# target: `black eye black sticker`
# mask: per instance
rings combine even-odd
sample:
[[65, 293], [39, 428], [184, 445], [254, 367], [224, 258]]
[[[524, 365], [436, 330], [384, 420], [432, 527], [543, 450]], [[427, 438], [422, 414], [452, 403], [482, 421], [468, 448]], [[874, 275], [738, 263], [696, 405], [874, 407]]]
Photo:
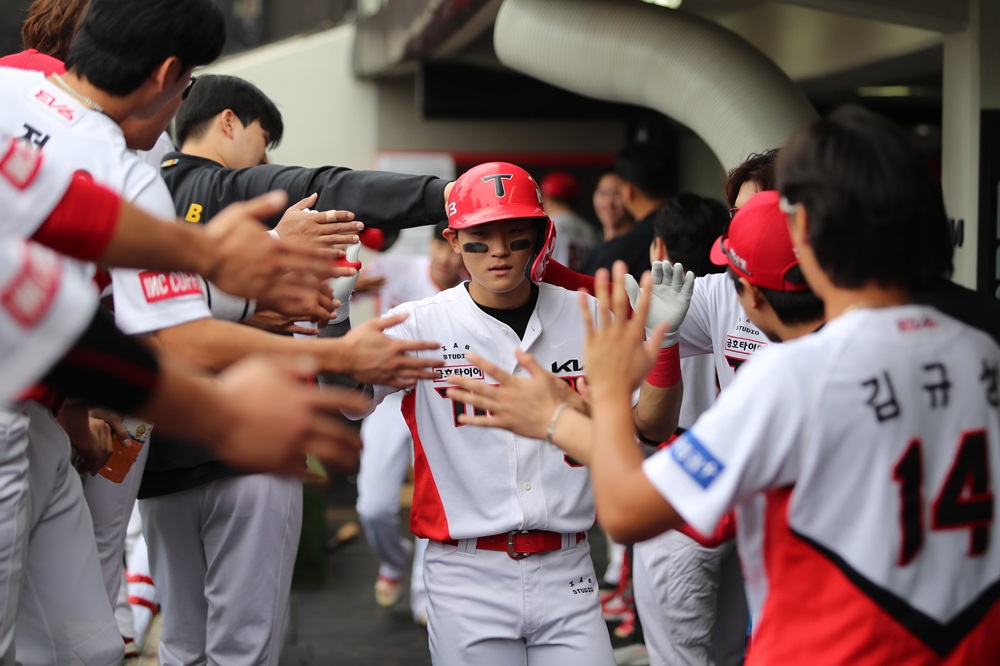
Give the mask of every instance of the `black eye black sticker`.
[[463, 250], [468, 253], [486, 253], [490, 250], [487, 244], [478, 242], [469, 242], [462, 245]]
[[510, 250], [513, 252], [525, 250], [530, 249], [533, 243], [528, 239], [518, 239], [510, 242]]

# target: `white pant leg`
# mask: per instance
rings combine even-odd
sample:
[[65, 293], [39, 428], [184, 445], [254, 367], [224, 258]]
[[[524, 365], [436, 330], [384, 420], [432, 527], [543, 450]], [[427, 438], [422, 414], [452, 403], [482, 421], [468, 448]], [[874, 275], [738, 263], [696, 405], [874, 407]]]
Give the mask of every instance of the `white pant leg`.
[[[727, 661], [719, 661], [720, 644], [731, 644], [746, 634], [746, 614], [743, 614], [742, 626], [737, 626], [738, 620], [720, 621], [718, 611], [721, 588], [723, 560], [736, 549], [732, 541], [717, 548], [706, 548], [679, 532], [672, 531], [635, 545], [633, 565], [635, 600], [652, 666], [697, 666], [738, 664], [742, 662], [742, 650], [736, 661], [732, 661], [732, 650]], [[737, 580], [738, 594], [742, 596], [742, 580]]]
[[138, 644], [142, 643], [153, 616], [159, 611], [159, 597], [151, 575], [146, 541], [141, 531], [142, 527], [140, 513], [136, 504], [129, 520], [125, 548], [127, 591], [127, 599], [132, 615], [135, 639]]
[[29, 417], [18, 405], [0, 407], [0, 666], [12, 666], [14, 662], [14, 629], [27, 553], [29, 529], [28, 454], [27, 456]]
[[[271, 474], [254, 474], [211, 482], [205, 497], [202, 527], [204, 549], [207, 567], [204, 592], [208, 606], [206, 652], [210, 663], [228, 666], [278, 666], [287, 622], [291, 581], [301, 530], [303, 496], [301, 479]], [[165, 603], [164, 612], [171, 612]]]
[[721, 666], [736, 666], [743, 663], [747, 645], [747, 633], [749, 614], [741, 565], [735, 541], [724, 545], [725, 551], [722, 558], [720, 569], [720, 582], [718, 590], [716, 620], [713, 641], [717, 663]]
[[383, 401], [362, 424], [361, 433], [363, 444], [357, 481], [358, 494], [357, 511], [368, 542], [380, 563], [380, 574], [397, 579], [401, 578], [408, 567], [412, 547], [400, 534], [399, 521], [399, 494], [412, 461], [412, 440], [400, 410], [401, 394], [394, 394]]
[[28, 451], [31, 528], [23, 592], [18, 611], [15, 638], [17, 662], [24, 665], [80, 664], [85, 666], [120, 665], [124, 655], [124, 647], [101, 575], [90, 514], [84, 499], [79, 476], [70, 464], [68, 438], [49, 411], [34, 402], [25, 407], [31, 419]]
[[430, 651], [435, 666], [508, 666], [512, 665], [543, 666], [609, 666], [615, 663], [606, 626], [601, 615], [596, 574], [590, 556], [589, 544], [585, 539], [577, 544], [570, 534], [562, 550], [531, 556], [522, 560], [513, 560], [505, 552], [476, 551], [473, 539], [460, 541], [457, 547], [430, 541], [426, 551], [425, 571], [428, 599]]
[[207, 612], [205, 593], [206, 564], [200, 536], [201, 507], [205, 486], [139, 501], [143, 533], [148, 549], [149, 568], [163, 604], [163, 621], [159, 657], [162, 666], [191, 666], [208, 664], [205, 651]]
[[125, 570], [123, 569], [121, 578], [122, 582], [120, 586], [114, 609], [114, 614], [119, 630], [120, 635], [124, 638], [128, 638], [136, 641], [137, 637], [132, 610], [128, 600], [128, 589]]
[[603, 581], [609, 585], [616, 586], [620, 583], [621, 573], [625, 556], [626, 546], [613, 542], [610, 538], [606, 536], [607, 549], [608, 555], [608, 564], [603, 576]]
[[128, 525], [136, 500], [148, 454], [148, 443], [140, 451], [135, 463], [121, 483], [115, 483], [99, 475], [93, 476], [86, 474], [81, 476], [85, 497], [91, 513], [103, 578], [109, 599], [112, 604], [116, 603], [122, 579], [126, 533]]
[[424, 572], [425, 556], [428, 543], [428, 539], [416, 538], [414, 542], [414, 550], [410, 586], [410, 601], [411, 611], [415, 620], [427, 612], [427, 594], [424, 579]]

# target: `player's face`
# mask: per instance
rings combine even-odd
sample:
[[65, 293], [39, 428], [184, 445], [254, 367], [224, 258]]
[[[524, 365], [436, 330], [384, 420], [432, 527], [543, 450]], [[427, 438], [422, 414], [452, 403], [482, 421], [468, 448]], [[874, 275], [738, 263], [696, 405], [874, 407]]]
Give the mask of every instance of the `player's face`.
[[443, 289], [452, 287], [460, 281], [464, 266], [461, 254], [457, 254], [446, 240], [433, 239], [430, 243], [429, 254], [431, 261], [430, 269], [432, 279], [438, 287]]
[[233, 119], [233, 143], [227, 159], [227, 166], [234, 169], [251, 167], [267, 163], [266, 151], [269, 140], [266, 132], [261, 126], [259, 120], [255, 120], [246, 126], [237, 118]]
[[454, 251], [460, 252], [466, 268], [471, 275], [470, 294], [477, 303], [488, 307], [513, 308], [526, 302], [530, 294], [530, 282], [525, 275], [525, 268], [534, 255], [538, 222], [530, 219], [518, 219], [493, 222], [457, 231], [448, 236]]

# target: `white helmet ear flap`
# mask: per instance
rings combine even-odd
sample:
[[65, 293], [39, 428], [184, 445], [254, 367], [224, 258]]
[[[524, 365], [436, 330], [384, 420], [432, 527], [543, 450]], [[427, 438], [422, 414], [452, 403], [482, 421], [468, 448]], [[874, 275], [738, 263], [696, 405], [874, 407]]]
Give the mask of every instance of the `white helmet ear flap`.
[[543, 227], [544, 239], [536, 257], [530, 267], [529, 279], [536, 284], [540, 284], [543, 278], [554, 250], [556, 235], [555, 225], [550, 218], [545, 218], [543, 222]]

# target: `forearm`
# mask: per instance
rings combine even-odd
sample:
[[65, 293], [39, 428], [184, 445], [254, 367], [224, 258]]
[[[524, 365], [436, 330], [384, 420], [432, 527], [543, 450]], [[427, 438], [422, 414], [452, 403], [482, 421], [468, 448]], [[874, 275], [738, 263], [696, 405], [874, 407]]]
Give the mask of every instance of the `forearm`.
[[100, 263], [113, 266], [165, 271], [181, 271], [205, 274], [209, 272], [213, 263], [213, 253], [211, 241], [200, 225], [178, 224], [157, 219], [139, 208], [123, 201], [118, 224], [110, 242], [99, 259]]
[[568, 407], [559, 416], [552, 433], [552, 442], [579, 463], [589, 466], [591, 462], [593, 453], [593, 423], [589, 417]]
[[255, 328], [216, 319], [204, 318], [158, 331], [155, 336], [169, 353], [208, 370], [219, 371], [251, 354], [258, 353], [315, 353], [319, 359], [322, 369], [329, 372], [342, 372], [348, 369], [348, 344], [341, 340], [298, 340], [285, 336], [272, 334]]
[[668, 440], [675, 432], [678, 425], [681, 401], [683, 394], [683, 383], [679, 381], [673, 385], [665, 387], [657, 387], [643, 380], [640, 389], [638, 401], [633, 409], [633, 419], [636, 430], [640, 437], [649, 442], [660, 442]]
[[[644, 456], [633, 435], [632, 413], [627, 387], [594, 389], [593, 406], [593, 450], [589, 466], [592, 478], [598, 515], [602, 524], [616, 541], [626, 543], [647, 539], [680, 523], [676, 515], [651, 486], [642, 469]], [[665, 516], [660, 514], [666, 509]]]
[[218, 389], [216, 380], [206, 377], [196, 377], [182, 370], [178, 363], [166, 360], [162, 364], [161, 378], [157, 391], [135, 413], [141, 418], [157, 425], [157, 429], [176, 436], [191, 437], [210, 445], [223, 439], [223, 434], [235, 419], [232, 408], [222, 397]]

